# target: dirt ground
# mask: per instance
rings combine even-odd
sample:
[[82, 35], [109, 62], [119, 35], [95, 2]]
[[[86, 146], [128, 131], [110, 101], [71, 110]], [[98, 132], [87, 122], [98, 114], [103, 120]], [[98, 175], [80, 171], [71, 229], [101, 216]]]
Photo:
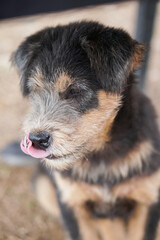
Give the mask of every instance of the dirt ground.
[[[44, 27], [60, 24], [82, 19], [97, 20], [109, 26], [121, 27], [127, 30], [133, 37], [135, 32], [135, 24], [137, 15], [138, 3], [132, 2], [112, 5], [104, 5], [96, 7], [82, 9], [56, 13], [33, 16], [22, 18], [0, 21], [0, 108], [0, 148], [2, 149], [5, 145], [14, 140], [20, 140], [22, 135], [21, 130], [21, 125], [28, 107], [27, 101], [22, 98], [19, 89], [19, 79], [17, 73], [10, 65], [9, 59], [11, 54], [25, 37]], [[35, 198], [32, 192], [30, 184], [30, 179], [33, 169], [27, 168], [13, 167], [0, 163], [0, 240], [18, 240], [22, 239], [29, 240], [63, 240], [63, 232], [59, 224], [40, 207]], [[160, 29], [158, 25], [160, 22], [160, 2], [157, 9], [156, 19], [151, 48], [151, 53], [147, 79], [146, 94], [150, 96], [160, 117], [160, 112], [159, 104], [160, 100]], [[159, 116], [157, 121], [160, 122]]]

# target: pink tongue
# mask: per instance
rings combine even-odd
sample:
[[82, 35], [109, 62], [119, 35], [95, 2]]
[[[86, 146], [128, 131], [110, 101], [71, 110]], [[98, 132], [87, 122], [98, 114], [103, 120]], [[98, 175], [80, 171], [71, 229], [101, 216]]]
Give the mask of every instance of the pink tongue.
[[45, 151], [46, 150], [37, 149], [32, 146], [32, 142], [29, 138], [29, 133], [21, 142], [20, 147], [21, 145], [21, 150], [26, 154], [33, 156], [31, 157], [40, 158], [44, 158], [50, 155], [51, 154]]

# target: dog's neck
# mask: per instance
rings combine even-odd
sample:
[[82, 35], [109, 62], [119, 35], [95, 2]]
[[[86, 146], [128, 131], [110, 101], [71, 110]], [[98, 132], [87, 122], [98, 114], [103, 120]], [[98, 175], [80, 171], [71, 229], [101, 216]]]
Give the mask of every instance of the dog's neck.
[[75, 179], [79, 179], [89, 183], [100, 184], [107, 184], [111, 186], [136, 176], [142, 176], [147, 174], [151, 174], [160, 167], [160, 156], [158, 151], [160, 150], [160, 139], [157, 126], [155, 120], [155, 115], [154, 110], [149, 100], [141, 93], [138, 90], [135, 86], [132, 86], [124, 97], [123, 104], [116, 117], [110, 133], [111, 137], [109, 142], [107, 142], [104, 149], [98, 152], [88, 154], [84, 159], [77, 163], [69, 170], [63, 172], [66, 176], [70, 176]]

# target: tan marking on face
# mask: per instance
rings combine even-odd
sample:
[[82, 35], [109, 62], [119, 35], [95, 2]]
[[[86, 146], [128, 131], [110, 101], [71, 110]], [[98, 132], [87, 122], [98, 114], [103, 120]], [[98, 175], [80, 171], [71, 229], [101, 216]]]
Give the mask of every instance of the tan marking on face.
[[158, 201], [159, 192], [158, 190], [160, 186], [160, 170], [159, 170], [152, 175], [141, 178], [141, 177], [134, 178], [124, 183], [118, 185], [113, 188], [112, 193], [115, 197], [115, 198], [120, 197], [124, 197], [132, 199], [143, 204], [151, 204]]
[[84, 142], [84, 138], [88, 148], [90, 151], [99, 150], [103, 148], [105, 144], [109, 139], [109, 131], [111, 128], [113, 122], [121, 103], [121, 97], [120, 95], [112, 94], [108, 94], [103, 90], [102, 90], [98, 92], [98, 98], [99, 104], [98, 108], [89, 111], [80, 118], [78, 123], [77, 126], [77, 134], [79, 138], [79, 139], [76, 140], [79, 141]]
[[33, 77], [28, 81], [28, 83], [29, 89], [30, 87], [33, 91], [36, 90], [43, 89], [46, 83], [46, 81], [45, 81], [43, 76], [40, 70], [38, 69], [36, 69], [36, 72], [35, 72]]
[[67, 74], [63, 72], [57, 79], [55, 85], [55, 89], [56, 87], [57, 92], [62, 92], [66, 91], [68, 87], [72, 84], [72, 80], [71, 79]]
[[141, 205], [139, 204], [136, 209], [132, 217], [129, 222], [128, 227], [128, 234], [127, 239], [130, 240], [142, 240], [144, 235], [145, 225], [146, 227], [146, 221], [148, 213], [148, 207], [145, 205]]
[[37, 90], [45, 88], [47, 85], [49, 89], [55, 87], [56, 91], [59, 92], [64, 92], [72, 83], [72, 81], [70, 77], [65, 73], [64, 72], [60, 74], [57, 78], [56, 83], [53, 85], [49, 83], [45, 80], [43, 75], [39, 69], [37, 67], [36, 71], [33, 76], [28, 83], [28, 86], [33, 90]]

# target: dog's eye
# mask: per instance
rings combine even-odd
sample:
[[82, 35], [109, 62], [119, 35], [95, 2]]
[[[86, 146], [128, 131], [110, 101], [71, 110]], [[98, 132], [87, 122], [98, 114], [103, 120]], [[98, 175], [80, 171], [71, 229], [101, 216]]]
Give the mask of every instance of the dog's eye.
[[81, 92], [80, 90], [71, 88], [72, 89], [68, 89], [65, 95], [65, 98], [68, 99], [72, 99], [77, 97], [80, 96]]

